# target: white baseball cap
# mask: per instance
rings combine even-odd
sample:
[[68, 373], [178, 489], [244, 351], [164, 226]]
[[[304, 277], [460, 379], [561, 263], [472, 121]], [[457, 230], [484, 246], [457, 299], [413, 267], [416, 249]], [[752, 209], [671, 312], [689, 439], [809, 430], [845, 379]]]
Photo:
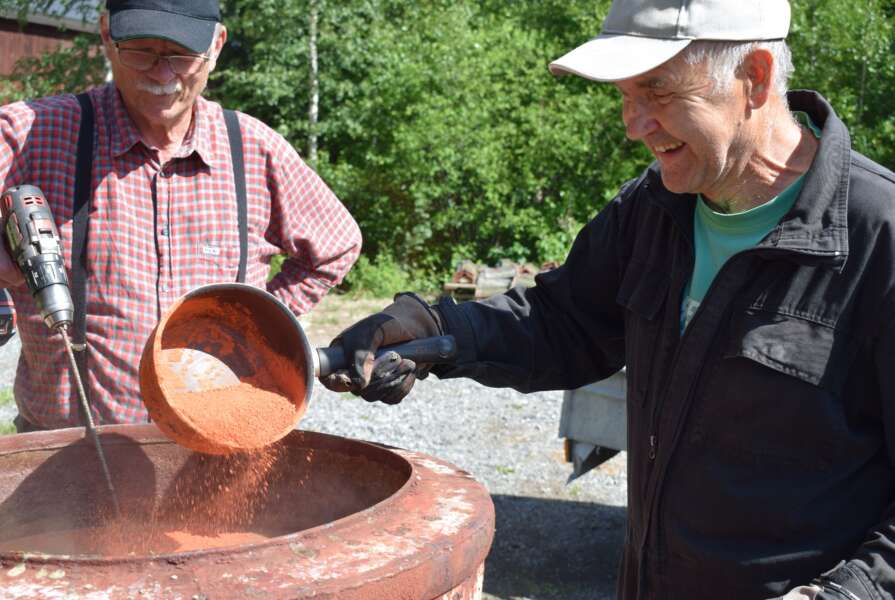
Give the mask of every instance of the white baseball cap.
[[549, 69], [554, 75], [573, 74], [596, 81], [616, 81], [631, 78], [646, 72], [673, 58], [694, 40], [744, 41], [779, 40], [786, 38], [790, 24], [790, 6], [788, 0], [613, 0], [609, 13], [604, 22], [601, 34], [549, 64]]

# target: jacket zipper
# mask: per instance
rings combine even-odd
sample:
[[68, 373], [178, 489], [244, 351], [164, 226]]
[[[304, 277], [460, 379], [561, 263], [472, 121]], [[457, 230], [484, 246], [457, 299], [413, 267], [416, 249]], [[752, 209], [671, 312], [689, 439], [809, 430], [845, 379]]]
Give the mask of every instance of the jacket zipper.
[[[671, 367], [666, 381], [670, 381], [680, 359], [681, 349], [691, 329], [690, 324], [696, 321], [702, 312], [705, 299], [709, 298], [722, 274], [734, 260], [746, 255], [799, 254], [812, 257], [825, 256], [830, 254], [791, 249], [753, 247], [739, 252], [730, 257], [717, 273], [705, 295], [704, 299], [681, 336], [671, 362]], [[654, 483], [644, 505], [646, 520], [643, 530], [638, 555], [638, 562], [640, 566], [640, 578], [647, 577], [644, 568], [644, 557], [650, 531], [658, 518], [658, 500], [664, 481], [665, 474], [671, 459], [664, 462], [659, 471], [653, 473]], [[671, 436], [673, 443], [678, 437], [690, 408], [698, 383], [702, 378], [705, 367], [705, 360], [698, 370], [684, 400], [685, 404], [674, 425]], [[659, 403], [655, 403], [651, 416], [648, 457], [651, 464], [656, 464], [659, 448], [658, 427]], [[687, 240], [690, 244], [692, 258], [694, 250], [692, 242]]]

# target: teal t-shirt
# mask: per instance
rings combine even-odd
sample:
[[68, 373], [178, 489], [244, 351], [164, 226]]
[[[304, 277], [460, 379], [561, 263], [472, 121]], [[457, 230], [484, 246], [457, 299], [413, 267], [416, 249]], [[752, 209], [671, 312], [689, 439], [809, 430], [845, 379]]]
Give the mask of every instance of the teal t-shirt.
[[[726, 261], [736, 253], [756, 245], [772, 230], [792, 207], [802, 187], [804, 180], [804, 174], [772, 200], [752, 209], [738, 213], [724, 214], [713, 211], [699, 194], [694, 213], [694, 233], [695, 259], [694, 270], [684, 295], [681, 310], [681, 333], [685, 330], [709, 289], [713, 280]], [[816, 136], [820, 138], [820, 132], [804, 112], [794, 112], [796, 118], [810, 127]]]

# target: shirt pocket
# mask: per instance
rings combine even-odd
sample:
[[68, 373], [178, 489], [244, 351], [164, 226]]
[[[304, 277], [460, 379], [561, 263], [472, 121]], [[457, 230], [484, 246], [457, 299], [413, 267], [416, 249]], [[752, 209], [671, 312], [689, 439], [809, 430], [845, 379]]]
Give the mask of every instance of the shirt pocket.
[[234, 245], [230, 240], [210, 236], [205, 238], [194, 240], [191, 254], [195, 257], [196, 275], [201, 281], [194, 282], [200, 286], [205, 282], [227, 282], [236, 281], [239, 266], [240, 252], [238, 245]]
[[658, 318], [668, 295], [670, 281], [665, 271], [643, 262], [631, 261], [622, 280], [616, 299], [617, 303], [626, 308], [625, 323], [626, 353], [626, 373], [629, 389], [634, 391], [640, 401], [645, 400], [649, 385], [650, 369], [658, 344], [661, 319]]

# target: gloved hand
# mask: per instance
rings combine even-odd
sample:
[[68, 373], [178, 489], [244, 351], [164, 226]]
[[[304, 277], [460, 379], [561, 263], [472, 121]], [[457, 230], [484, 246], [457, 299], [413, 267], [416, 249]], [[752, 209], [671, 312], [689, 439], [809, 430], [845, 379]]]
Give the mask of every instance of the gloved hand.
[[374, 314], [356, 323], [341, 333], [331, 342], [330, 346], [342, 345], [349, 364], [348, 369], [320, 378], [321, 383], [330, 390], [339, 392], [350, 391], [370, 402], [379, 401], [391, 404], [399, 403], [410, 391], [417, 378], [424, 378], [428, 372], [428, 365], [417, 365], [412, 361], [401, 358], [392, 351], [374, 360], [374, 353], [381, 347], [422, 338], [443, 335], [438, 312], [416, 294], [402, 293], [395, 296], [394, 302], [379, 313]]
[[813, 600], [821, 590], [819, 587], [812, 585], [808, 586], [800, 586], [791, 590], [785, 595], [770, 599], [768, 600]]

